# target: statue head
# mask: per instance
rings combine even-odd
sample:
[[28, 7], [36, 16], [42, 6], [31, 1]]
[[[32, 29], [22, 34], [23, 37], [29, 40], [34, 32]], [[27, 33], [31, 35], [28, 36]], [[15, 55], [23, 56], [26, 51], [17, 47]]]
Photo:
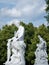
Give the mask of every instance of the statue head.
[[42, 39], [42, 38], [39, 34], [38, 37], [41, 41]]
[[43, 43], [44, 40], [39, 34], [38, 37], [40, 41], [40, 43]]
[[37, 47], [40, 49], [44, 49], [42, 50], [46, 49], [46, 43], [44, 39], [39, 35], [38, 36], [39, 40], [40, 38], [40, 42], [41, 43], [37, 44]]

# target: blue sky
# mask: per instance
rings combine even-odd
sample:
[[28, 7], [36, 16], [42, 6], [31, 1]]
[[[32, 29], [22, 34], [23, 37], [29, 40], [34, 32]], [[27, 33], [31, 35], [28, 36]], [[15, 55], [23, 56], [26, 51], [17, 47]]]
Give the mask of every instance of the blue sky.
[[32, 22], [35, 26], [38, 26], [44, 23], [45, 24], [47, 24], [46, 19], [44, 17], [46, 14], [45, 10], [46, 6], [46, 4], [44, 0], [0, 0], [0, 28], [4, 25], [9, 23], [10, 25], [10, 22], [15, 20], [15, 21], [19, 20], [17, 21], [24, 21], [26, 23]]

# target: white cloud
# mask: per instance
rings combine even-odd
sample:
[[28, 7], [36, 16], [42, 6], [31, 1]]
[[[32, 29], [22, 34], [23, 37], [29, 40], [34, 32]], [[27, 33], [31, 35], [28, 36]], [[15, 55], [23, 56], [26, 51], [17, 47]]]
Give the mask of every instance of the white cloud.
[[4, 23], [6, 22], [0, 21], [0, 30], [2, 27], [3, 26], [6, 24]]
[[15, 24], [17, 27], [17, 25], [20, 21], [16, 19], [14, 19], [10, 21], [6, 24], [9, 25]]
[[[12, 2], [16, 3], [16, 6], [12, 8], [2, 8], [0, 11], [0, 16], [4, 16], [13, 17], [23, 17], [30, 16], [28, 17], [32, 16], [30, 17], [34, 16], [34, 18], [38, 16], [42, 13], [44, 12], [45, 4], [46, 6], [45, 2], [42, 2], [45, 0], [19, 0], [21, 1], [17, 0], [7, 0], [9, 1], [4, 0], [4, 1], [8, 2]], [[1, 1], [3, 2], [3, 0]]]
[[20, 21], [18, 19], [14, 19], [6, 22], [0, 21], [0, 28], [1, 30], [3, 26], [8, 25], [8, 26], [13, 24], [17, 26]]
[[[0, 18], [2, 18], [2, 17], [5, 18], [6, 21], [8, 21], [10, 17], [10, 19], [17, 18], [18, 20], [24, 20], [24, 21], [28, 21], [29, 22], [30, 21], [36, 22], [35, 24], [37, 23], [38, 26], [38, 23], [37, 22], [39, 22], [39, 19], [41, 20], [42, 24], [44, 20], [43, 18], [44, 18], [44, 15], [45, 15], [45, 10], [44, 10], [46, 6], [46, 4], [45, 4], [44, 0], [0, 0], [0, 2], [2, 2], [3, 4], [6, 4], [7, 6], [4, 7], [0, 9]], [[10, 6], [10, 4], [12, 4], [12, 6]], [[6, 16], [9, 18], [7, 19]], [[8, 5], [9, 5], [9, 8]], [[36, 21], [38, 21], [36, 22]], [[4, 19], [3, 19], [4, 20]], [[42, 21], [43, 20], [43, 21]], [[40, 24], [40, 23], [39, 24]]]
[[41, 15], [41, 12], [45, 12], [46, 6], [46, 4], [43, 5], [43, 6], [39, 8], [39, 12]]
[[32, 5], [28, 5], [22, 8], [22, 13], [25, 15], [31, 15], [32, 11], [34, 8]]
[[0, 11], [0, 16], [4, 16], [15, 17], [20, 17], [21, 16], [21, 12], [15, 8], [10, 9], [6, 8], [1, 8]]
[[33, 3], [32, 4], [28, 4], [26, 5], [22, 8], [22, 12], [23, 16], [34, 17], [35, 18], [39, 16], [44, 13], [45, 13], [46, 3], [42, 1], [44, 0], [35, 0], [31, 2]]

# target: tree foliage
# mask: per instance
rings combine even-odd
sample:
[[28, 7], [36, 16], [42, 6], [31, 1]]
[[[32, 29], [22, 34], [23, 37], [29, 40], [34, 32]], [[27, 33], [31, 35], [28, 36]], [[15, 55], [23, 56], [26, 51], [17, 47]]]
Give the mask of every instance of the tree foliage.
[[49, 24], [49, 0], [45, 0], [47, 5], [46, 10], [47, 15], [46, 18]]

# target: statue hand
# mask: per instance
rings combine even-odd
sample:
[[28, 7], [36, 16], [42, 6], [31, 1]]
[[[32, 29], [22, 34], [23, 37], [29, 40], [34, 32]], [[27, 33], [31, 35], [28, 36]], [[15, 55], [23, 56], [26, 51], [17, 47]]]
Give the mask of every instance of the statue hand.
[[4, 64], [8, 64], [9, 63], [8, 59]]
[[16, 41], [19, 41], [18, 37], [17, 39], [16, 37]]

